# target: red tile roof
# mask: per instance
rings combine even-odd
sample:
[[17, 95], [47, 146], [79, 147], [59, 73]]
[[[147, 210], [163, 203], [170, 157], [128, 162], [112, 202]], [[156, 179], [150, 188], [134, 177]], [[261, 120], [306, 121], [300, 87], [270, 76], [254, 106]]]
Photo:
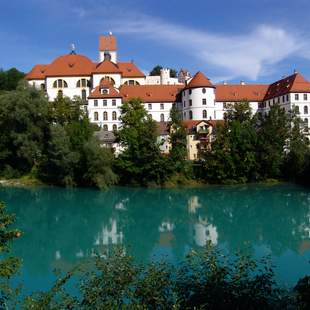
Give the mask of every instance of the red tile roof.
[[99, 50], [102, 51], [116, 51], [117, 49], [117, 44], [116, 37], [112, 35], [107, 35], [109, 36], [100, 36], [99, 41]]
[[215, 87], [205, 75], [200, 71], [198, 71], [190, 81], [188, 85], [184, 88], [186, 89], [189, 88], [206, 87]]
[[119, 68], [122, 72], [122, 76], [123, 78], [127, 78], [132, 77], [132, 78], [137, 77], [145, 78], [145, 74], [139, 70], [137, 66], [134, 63], [130, 62], [119, 62], [118, 65]]
[[234, 102], [246, 100], [249, 101], [262, 101], [264, 98], [268, 89], [268, 85], [256, 84], [242, 85], [238, 84], [236, 85], [232, 84], [230, 85], [216, 85], [216, 101], [221, 102]]
[[264, 100], [266, 100], [283, 95], [284, 95], [291, 92], [310, 92], [310, 84], [301, 74], [297, 73], [296, 73], [292, 75], [284, 78], [278, 81], [277, 81], [270, 85], [266, 93]]
[[180, 101], [178, 96], [183, 88], [183, 85], [121, 85], [120, 91], [122, 94], [125, 101], [132, 98], [139, 98], [145, 102], [173, 102]]
[[[103, 80], [100, 84], [100, 86], [97, 86], [91, 93], [88, 98], [91, 99], [96, 99], [115, 98], [122, 98], [122, 96], [119, 91], [118, 89], [114, 88], [110, 81], [106, 81], [108, 80]], [[101, 91], [102, 88], [105, 88], [109, 90], [107, 94], [102, 94]]]
[[49, 65], [45, 65], [39, 64], [37, 65], [35, 65], [32, 69], [25, 77], [26, 80], [34, 80], [45, 79], [45, 72], [48, 66]]
[[68, 55], [64, 55], [57, 58], [48, 66], [45, 72], [45, 76], [87, 76], [91, 75], [91, 73], [94, 67], [94, 63], [90, 59], [85, 56], [76, 54], [70, 54]]
[[110, 73], [115, 74], [113, 73], [120, 74], [121, 72], [121, 71], [117, 64], [116, 64], [109, 60], [104, 60], [96, 65], [93, 71], [93, 73]]

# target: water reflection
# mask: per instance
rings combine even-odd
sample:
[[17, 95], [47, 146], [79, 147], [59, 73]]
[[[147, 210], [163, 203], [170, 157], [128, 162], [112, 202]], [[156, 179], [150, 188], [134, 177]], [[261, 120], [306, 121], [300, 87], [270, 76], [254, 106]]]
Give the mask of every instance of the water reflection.
[[[309, 267], [307, 262], [310, 257], [310, 191], [292, 185], [270, 186], [213, 187], [205, 189], [175, 190], [152, 190], [125, 188], [114, 188], [106, 192], [88, 190], [40, 189], [22, 189], [0, 188], [0, 197], [17, 216], [17, 226], [24, 232], [24, 236], [15, 243], [14, 252], [23, 259], [28, 277], [38, 276], [43, 277], [51, 272], [53, 268], [69, 269], [78, 261], [88, 258], [96, 253], [103, 254], [113, 245], [130, 245], [130, 250], [141, 262], [164, 255], [171, 261], [178, 261], [191, 248], [201, 247], [208, 241], [232, 251], [239, 249], [245, 249], [255, 255], [270, 253], [282, 264], [291, 264], [298, 261], [299, 269], [292, 277], [298, 277], [306, 273]], [[290, 259], [282, 262], [287, 253], [291, 253]]]

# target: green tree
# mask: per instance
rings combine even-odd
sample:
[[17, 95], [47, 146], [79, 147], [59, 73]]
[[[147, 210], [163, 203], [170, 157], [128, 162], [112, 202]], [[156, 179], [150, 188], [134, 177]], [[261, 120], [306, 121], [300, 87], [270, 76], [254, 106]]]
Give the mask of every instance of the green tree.
[[287, 149], [285, 153], [285, 161], [283, 167], [283, 175], [289, 179], [295, 181], [301, 179], [306, 166], [306, 160], [309, 155], [309, 142], [306, 136], [307, 132], [308, 131], [303, 122], [298, 116], [295, 111], [292, 111], [291, 120], [290, 118], [291, 127]]
[[215, 129], [216, 135], [215, 141], [212, 145], [211, 150], [207, 150], [204, 159], [205, 177], [212, 182], [223, 182], [232, 181], [243, 182], [256, 180], [258, 178], [256, 156], [257, 135], [255, 128], [255, 118], [252, 117], [251, 111], [248, 102], [240, 102], [234, 104], [228, 111], [223, 125], [217, 125]]
[[121, 115], [120, 119], [122, 123], [122, 127], [117, 133], [117, 138], [124, 150], [117, 159], [116, 164], [120, 179], [123, 183], [134, 183], [144, 185], [151, 183], [162, 184], [167, 177], [167, 161], [160, 152], [159, 145], [157, 141], [158, 133], [158, 128], [157, 124], [147, 113], [140, 99], [132, 99], [123, 103], [121, 109]]
[[25, 74], [15, 68], [12, 68], [4, 72], [1, 68], [0, 71], [0, 91], [2, 90], [9, 91], [14, 90], [16, 89], [19, 82], [24, 78]]
[[16, 297], [19, 292], [19, 288], [14, 289], [11, 284], [10, 280], [16, 273], [19, 269], [21, 264], [20, 260], [14, 257], [8, 255], [12, 241], [17, 238], [21, 236], [21, 232], [19, 230], [10, 228], [14, 222], [14, 216], [6, 212], [6, 208], [4, 204], [0, 202], [0, 309], [6, 309], [13, 308], [16, 302]]
[[290, 118], [284, 109], [277, 104], [276, 104], [271, 107], [269, 112], [267, 115], [259, 117], [257, 132], [258, 136], [257, 157], [260, 173], [263, 178], [278, 178], [282, 176], [282, 172], [285, 156], [285, 150], [287, 147], [288, 140], [290, 136], [290, 129], [291, 127]]
[[40, 159], [49, 125], [48, 110], [48, 102], [46, 97], [43, 92], [39, 91], [34, 88], [29, 86], [25, 83], [21, 82], [16, 90], [0, 95], [0, 171], [8, 176], [20, 175], [29, 172], [32, 168]]
[[171, 148], [169, 156], [171, 161], [171, 165], [173, 166], [173, 172], [178, 173], [182, 173], [187, 174], [189, 169], [189, 165], [186, 160], [187, 152], [187, 134], [186, 129], [182, 121], [182, 116], [180, 112], [174, 104], [170, 112], [170, 119], [169, 126], [170, 134], [169, 141], [171, 145]]

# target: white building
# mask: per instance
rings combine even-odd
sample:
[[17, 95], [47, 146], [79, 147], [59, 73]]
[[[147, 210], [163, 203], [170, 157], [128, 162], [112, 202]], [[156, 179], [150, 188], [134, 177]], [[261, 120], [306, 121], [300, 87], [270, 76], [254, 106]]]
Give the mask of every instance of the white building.
[[171, 78], [169, 69], [162, 69], [160, 76], [147, 76], [132, 62], [120, 62], [118, 59], [116, 38], [111, 34], [105, 36], [101, 36], [99, 42], [99, 62], [94, 62], [85, 56], [76, 54], [74, 50], [69, 54], [58, 57], [48, 65], [37, 65], [25, 76], [29, 83], [46, 91], [50, 100], [54, 100], [58, 95], [72, 97], [79, 96], [86, 102], [89, 117], [91, 121], [104, 129], [109, 131], [116, 130], [121, 126], [119, 119], [122, 102], [134, 98], [142, 98], [146, 109], [153, 119], [159, 122], [169, 122], [170, 108], [175, 104], [180, 108], [184, 120], [222, 120], [226, 111], [236, 102], [245, 101], [249, 102], [253, 112], [267, 113], [273, 104], [278, 103], [288, 111], [297, 108], [305, 124], [309, 124], [310, 98], [310, 83], [297, 72], [271, 84], [247, 84], [243, 82], [239, 84], [214, 84], [201, 72], [196, 73], [192, 79], [187, 70], [181, 69], [178, 78]]

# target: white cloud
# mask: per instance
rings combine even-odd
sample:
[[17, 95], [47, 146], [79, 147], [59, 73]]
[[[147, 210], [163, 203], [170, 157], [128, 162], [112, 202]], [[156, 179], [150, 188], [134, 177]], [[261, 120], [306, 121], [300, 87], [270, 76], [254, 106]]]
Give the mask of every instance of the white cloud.
[[243, 77], [254, 80], [270, 71], [271, 67], [293, 55], [301, 55], [305, 56], [305, 46], [300, 44], [299, 36], [289, 32], [283, 28], [269, 25], [259, 25], [251, 32], [241, 35], [236, 35], [232, 36], [223, 34], [218, 34], [205, 31], [196, 30], [144, 16], [140, 16], [140, 18], [122, 18], [122, 23], [114, 22], [115, 29], [118, 33], [129, 34], [140, 34], [145, 38], [158, 41], [165, 45], [170, 45], [174, 47], [176, 51], [181, 51], [190, 54], [200, 61], [202, 69], [207, 68], [210, 66], [217, 68], [221, 75], [229, 79]]

